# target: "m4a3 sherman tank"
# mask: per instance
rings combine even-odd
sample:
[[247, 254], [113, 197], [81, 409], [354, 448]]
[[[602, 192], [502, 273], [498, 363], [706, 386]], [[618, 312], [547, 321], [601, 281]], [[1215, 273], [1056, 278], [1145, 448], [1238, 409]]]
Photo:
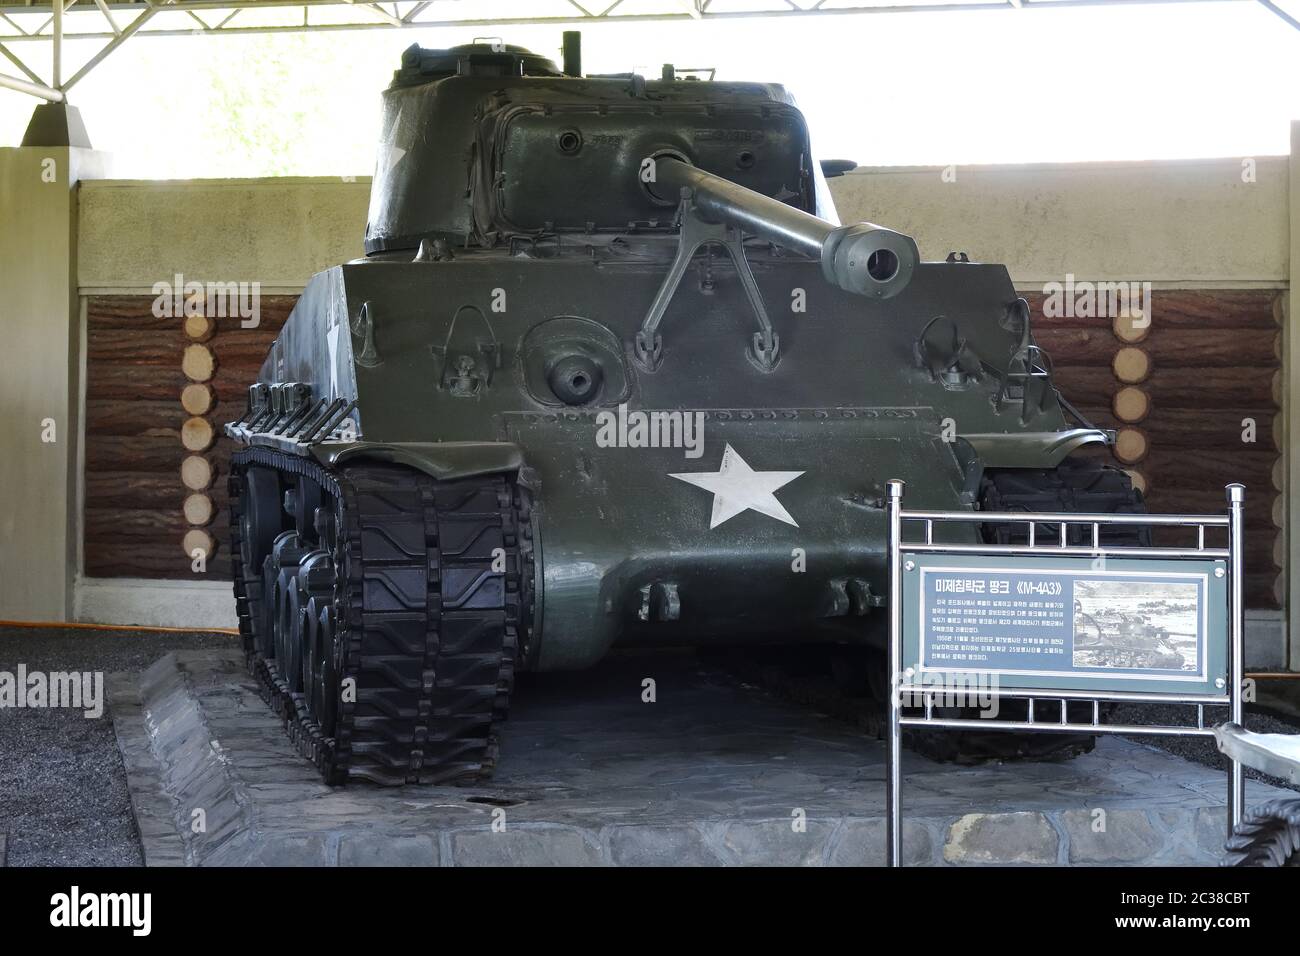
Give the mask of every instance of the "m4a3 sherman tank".
[[441, 782], [489, 772], [516, 672], [588, 668], [615, 646], [783, 644], [882, 647], [886, 588], [884, 481], [902, 477], [917, 508], [1127, 511], [1142, 507], [1121, 472], [1066, 456], [1112, 436], [1068, 420], [1005, 266], [920, 260], [914, 239], [876, 224], [839, 224], [802, 115], [781, 86], [676, 76], [581, 75], [574, 38], [566, 37], [565, 67], [515, 46], [473, 44], [440, 51], [410, 47], [384, 96], [383, 130], [362, 258], [315, 275], [271, 348], [242, 418], [226, 427], [236, 446], [230, 472], [234, 584], [247, 656], [294, 739], [329, 783], [361, 778], [384, 784]]
[[[1085, 657], [1090, 666], [1175, 670], [1182, 669], [1187, 662], [1172, 640], [1172, 636], [1168, 629], [1147, 623], [1142, 616], [1119, 612], [1089, 614], [1076, 609], [1075, 654]], [[1182, 634], [1186, 638], [1194, 638], [1195, 634]]]

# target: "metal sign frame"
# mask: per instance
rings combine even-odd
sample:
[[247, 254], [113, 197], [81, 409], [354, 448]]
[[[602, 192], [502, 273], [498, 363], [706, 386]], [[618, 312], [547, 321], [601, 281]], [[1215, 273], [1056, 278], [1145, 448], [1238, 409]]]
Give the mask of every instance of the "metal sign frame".
[[[1104, 514], [1029, 512], [915, 511], [903, 510], [904, 482], [895, 478], [887, 483], [889, 606], [888, 666], [890, 677], [887, 730], [887, 865], [901, 866], [901, 734], [905, 725], [931, 730], [970, 729], [1060, 733], [1214, 737], [1214, 728], [1205, 726], [1204, 706], [1228, 706], [1230, 722], [1243, 726], [1243, 548], [1245, 487], [1234, 483], [1226, 486], [1227, 514], [1206, 515]], [[934, 717], [933, 710], [935, 687], [916, 682], [917, 668], [904, 666], [904, 562], [908, 557], [932, 554], [1013, 557], [1028, 559], [1073, 557], [1131, 562], [1158, 559], [1162, 568], [1177, 562], [1226, 563], [1226, 647], [1209, 647], [1221, 635], [1205, 632], [1206, 646], [1227, 663], [1227, 686], [1218, 693], [1183, 693], [1163, 689], [1159, 692], [1054, 687], [1049, 680], [1039, 687], [1024, 679], [1025, 686], [1003, 687], [995, 683], [987, 693], [999, 699], [1027, 699], [1026, 719]], [[1142, 725], [1105, 723], [1101, 718], [1101, 702], [1185, 704], [1195, 708], [1196, 726], [1160, 724]], [[1128, 525], [1196, 528], [1196, 547], [1144, 547], [1101, 544], [1103, 528]], [[936, 542], [935, 528], [962, 524], [1025, 525], [1026, 545]], [[1226, 807], [1228, 834], [1241, 822], [1244, 806], [1243, 764], [1230, 758]], [[1091, 721], [1069, 721], [1067, 704], [1072, 701], [1091, 702]], [[1059, 702], [1058, 717], [1035, 719], [1035, 700]], [[1226, 528], [1227, 547], [1206, 547], [1206, 528]], [[1090, 527], [1090, 545], [1068, 545], [1069, 527]], [[922, 701], [919, 715], [904, 715], [903, 693], [911, 693]], [[1060, 530], [1053, 540], [1044, 542], [1038, 534], [1039, 525], [1054, 524]], [[904, 528], [923, 527], [921, 540], [904, 540]], [[964, 673], [979, 676], [982, 669], [974, 665]], [[1047, 570], [1062, 570], [1060, 560]], [[1148, 679], [1159, 685], [1159, 675]], [[1210, 601], [1208, 588], [1202, 598]]]

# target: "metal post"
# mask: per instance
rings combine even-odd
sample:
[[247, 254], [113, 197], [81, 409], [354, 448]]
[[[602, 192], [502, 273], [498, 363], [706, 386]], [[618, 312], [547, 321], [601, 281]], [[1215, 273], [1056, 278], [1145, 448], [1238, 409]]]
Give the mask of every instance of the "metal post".
[[52, 0], [53, 23], [52, 46], [52, 76], [51, 87], [58, 89], [62, 86], [62, 51], [63, 29], [63, 0]]
[[889, 867], [901, 866], [901, 728], [900, 724], [901, 698], [900, 678], [902, 611], [902, 589], [900, 547], [902, 500], [906, 484], [901, 480], [892, 479], [887, 482], [887, 541], [889, 592], [889, 644], [887, 665], [890, 684], [887, 726], [887, 778], [886, 807], [888, 822], [886, 862]]
[[[1243, 544], [1245, 487], [1237, 482], [1226, 486], [1229, 509], [1229, 584], [1230, 722], [1244, 729], [1243, 684], [1244, 609], [1243, 602], [1244, 578], [1244, 551]], [[1227, 819], [1228, 835], [1241, 823], [1244, 807], [1244, 770], [1239, 760], [1231, 759], [1227, 805]]]

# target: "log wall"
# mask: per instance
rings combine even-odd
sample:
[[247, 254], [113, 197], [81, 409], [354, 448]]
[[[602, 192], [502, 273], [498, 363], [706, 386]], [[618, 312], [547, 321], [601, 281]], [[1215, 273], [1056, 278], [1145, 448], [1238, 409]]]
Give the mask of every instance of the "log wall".
[[1235, 480], [1246, 484], [1246, 599], [1251, 608], [1278, 608], [1283, 592], [1281, 537], [1281, 293], [1272, 290], [1154, 291], [1151, 295], [1149, 321], [1120, 318], [1051, 317], [1044, 315], [1044, 295], [1029, 295], [1035, 339], [1053, 359], [1056, 383], [1066, 398], [1097, 426], [1119, 430], [1118, 456], [1145, 492], [1150, 510], [1164, 512], [1222, 512], [1226, 507], [1223, 486]]
[[[83, 540], [83, 573], [90, 577], [133, 577], [179, 579], [228, 579], [226, 466], [231, 448], [220, 427], [243, 412], [248, 388], [296, 300], [296, 296], [263, 296], [257, 328], [243, 329], [239, 318], [189, 319], [153, 316], [153, 296], [92, 296], [87, 299], [87, 350]], [[196, 548], [206, 554], [202, 571], [194, 571]]]

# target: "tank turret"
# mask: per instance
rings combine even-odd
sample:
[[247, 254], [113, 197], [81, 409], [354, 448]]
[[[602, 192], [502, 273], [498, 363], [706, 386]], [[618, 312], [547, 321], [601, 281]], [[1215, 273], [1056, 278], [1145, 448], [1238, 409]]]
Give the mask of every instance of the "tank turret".
[[367, 253], [417, 249], [421, 240], [439, 238], [461, 246], [491, 246], [511, 236], [553, 232], [572, 233], [671, 232], [677, 197], [654, 195], [625, 173], [652, 155], [671, 155], [803, 211], [818, 213], [815, 166], [804, 119], [782, 87], [773, 84], [701, 81], [680, 77], [669, 67], [655, 80], [636, 75], [566, 76], [551, 61], [514, 46], [479, 44], [439, 51], [410, 47], [384, 96], [381, 143], [378, 150], [366, 238]]

